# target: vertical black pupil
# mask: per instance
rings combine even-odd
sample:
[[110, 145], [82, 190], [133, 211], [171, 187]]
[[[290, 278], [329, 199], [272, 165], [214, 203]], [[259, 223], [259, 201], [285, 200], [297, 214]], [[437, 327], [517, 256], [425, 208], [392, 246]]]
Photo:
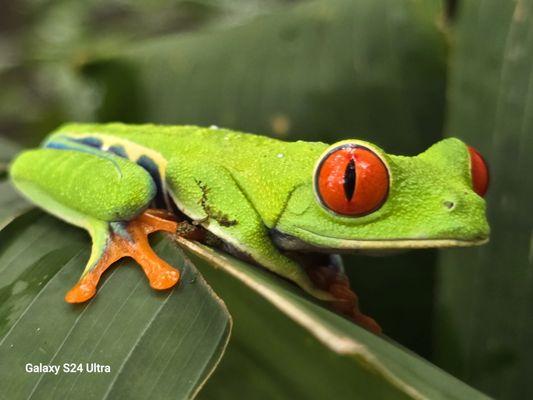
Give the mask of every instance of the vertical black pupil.
[[347, 165], [345, 170], [344, 177], [344, 183], [343, 183], [346, 200], [350, 202], [354, 194], [356, 181], [356, 173], [355, 162], [353, 158], [352, 158]]

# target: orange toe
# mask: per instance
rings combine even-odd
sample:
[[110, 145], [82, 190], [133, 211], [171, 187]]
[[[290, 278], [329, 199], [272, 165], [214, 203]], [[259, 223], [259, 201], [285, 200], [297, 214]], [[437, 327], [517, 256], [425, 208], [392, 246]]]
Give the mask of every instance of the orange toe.
[[65, 295], [65, 301], [72, 304], [77, 303], [81, 303], [86, 301], [92, 298], [96, 293], [96, 284], [90, 280], [88, 281], [83, 278]]
[[149, 277], [150, 285], [153, 289], [162, 290], [168, 289], [176, 285], [179, 281], [180, 277], [180, 273], [176, 269], [172, 269], [165, 272], [160, 273], [154, 277], [150, 278]]
[[[180, 278], [180, 272], [158, 257], [149, 244], [148, 235], [153, 232], [160, 231], [175, 232], [178, 224], [168, 218], [172, 217], [166, 211], [149, 209], [132, 221], [121, 223], [110, 223], [111, 232], [103, 254], [98, 262], [65, 296], [65, 300], [69, 303], [80, 303], [88, 300], [95, 295], [97, 286], [101, 276], [114, 262], [125, 257], [131, 257], [139, 263], [148, 279], [151, 287], [158, 290], [168, 289], [176, 285]], [[120, 229], [113, 229], [114, 225], [120, 224]]]

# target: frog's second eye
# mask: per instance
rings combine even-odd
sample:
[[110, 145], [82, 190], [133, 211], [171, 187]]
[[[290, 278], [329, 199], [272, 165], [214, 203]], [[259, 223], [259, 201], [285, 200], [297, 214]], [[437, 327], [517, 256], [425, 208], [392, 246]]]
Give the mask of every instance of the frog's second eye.
[[471, 176], [473, 188], [478, 195], [482, 197], [486, 194], [489, 184], [489, 170], [487, 164], [479, 152], [472, 147], [468, 146], [470, 156], [471, 166]]
[[349, 216], [361, 216], [373, 212], [380, 208], [387, 198], [389, 187], [389, 174], [388, 169], [384, 162], [373, 150], [358, 144], [345, 144], [331, 150], [320, 160], [315, 172], [315, 190], [320, 202], [328, 209], [338, 214]]

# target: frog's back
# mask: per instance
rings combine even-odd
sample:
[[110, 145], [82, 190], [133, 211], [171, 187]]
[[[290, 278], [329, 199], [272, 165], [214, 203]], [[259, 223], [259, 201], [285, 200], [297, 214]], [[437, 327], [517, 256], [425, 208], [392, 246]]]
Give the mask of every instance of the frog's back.
[[64, 125], [52, 133], [48, 141], [53, 140], [59, 136], [78, 138], [88, 144], [105, 149], [123, 147], [131, 143], [156, 151], [168, 160], [177, 155], [196, 155], [200, 157], [212, 157], [212, 161], [222, 163], [229, 167], [252, 161], [260, 168], [271, 169], [273, 164], [281, 160], [286, 163], [285, 167], [299, 169], [322, 152], [328, 145], [318, 142], [288, 142], [259, 135], [244, 133], [216, 127], [201, 127], [189, 125], [178, 126], [149, 124], [133, 125], [119, 123], [99, 124], [82, 124], [73, 123]]
[[[207, 128], [190, 125], [177, 126], [148, 124], [134, 125], [120, 123], [98, 124], [84, 124], [72, 123], [64, 125], [52, 133], [51, 137], [62, 136], [87, 138], [89, 143], [91, 137], [105, 142], [106, 138], [111, 142], [115, 139], [123, 139], [160, 152], [169, 156], [178, 153], [187, 153], [200, 151], [217, 151], [221, 148], [227, 149], [238, 144], [241, 149], [249, 147], [264, 148], [281, 144], [285, 142], [263, 136], [238, 132], [213, 126]], [[109, 145], [113, 143], [103, 143]]]

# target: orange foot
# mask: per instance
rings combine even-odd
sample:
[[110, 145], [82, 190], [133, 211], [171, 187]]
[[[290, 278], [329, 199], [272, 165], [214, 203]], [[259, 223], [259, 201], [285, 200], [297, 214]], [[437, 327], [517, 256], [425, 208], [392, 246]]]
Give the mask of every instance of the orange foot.
[[65, 300], [69, 303], [79, 303], [87, 301], [95, 295], [98, 283], [103, 273], [114, 263], [124, 257], [130, 257], [139, 263], [147, 277], [152, 288], [162, 290], [170, 288], [178, 283], [180, 276], [180, 272], [158, 257], [152, 249], [148, 241], [148, 234], [158, 231], [176, 232], [178, 224], [174, 221], [169, 219], [172, 215], [161, 210], [148, 209], [134, 220], [127, 222], [110, 223], [110, 235], [104, 252], [97, 264], [86, 274], [80, 280], [65, 296]]

